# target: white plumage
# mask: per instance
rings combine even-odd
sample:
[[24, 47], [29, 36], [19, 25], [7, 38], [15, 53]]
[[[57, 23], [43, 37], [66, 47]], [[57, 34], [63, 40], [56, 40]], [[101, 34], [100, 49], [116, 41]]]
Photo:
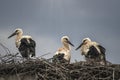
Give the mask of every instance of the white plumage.
[[105, 53], [106, 49], [98, 43], [93, 41], [92, 42], [90, 38], [84, 38], [82, 42], [76, 49], [77, 51], [80, 47], [81, 54], [85, 56], [86, 60], [89, 58], [90, 59], [92, 59], [100, 61], [104, 61], [105, 62], [106, 61], [105, 57]]
[[22, 29], [19, 28], [15, 30], [14, 33], [13, 33], [7, 38], [10, 38], [15, 35], [16, 35], [15, 44], [22, 56], [22, 57], [27, 58], [29, 58], [35, 56], [35, 50], [36, 44], [34, 40], [33, 40], [31, 36], [25, 35], [23, 37], [23, 33]]
[[56, 51], [55, 55], [61, 55], [59, 54], [63, 55], [62, 58], [69, 62], [70, 62], [71, 56], [70, 49], [71, 51], [70, 47], [71, 46], [69, 45], [74, 46], [69, 40], [69, 37], [67, 36], [63, 36], [61, 39], [61, 41], [63, 45], [63, 46]]

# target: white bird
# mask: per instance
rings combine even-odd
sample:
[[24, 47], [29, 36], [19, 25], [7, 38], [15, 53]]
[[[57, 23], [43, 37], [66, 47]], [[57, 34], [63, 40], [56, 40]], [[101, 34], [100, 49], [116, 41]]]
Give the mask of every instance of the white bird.
[[102, 46], [96, 42], [90, 40], [92, 39], [88, 38], [84, 38], [82, 42], [76, 49], [77, 51], [80, 47], [81, 54], [85, 56], [86, 60], [88, 59], [92, 59], [100, 61], [103, 61], [105, 64], [106, 60], [105, 57], [105, 53], [106, 49]]
[[61, 39], [61, 41], [63, 45], [63, 46], [56, 51], [55, 56], [57, 56], [58, 60], [63, 61], [61, 60], [66, 60], [64, 61], [69, 63], [71, 58], [71, 56], [70, 49], [71, 51], [70, 45], [73, 46], [75, 46], [69, 41], [69, 37], [67, 36], [63, 36]]
[[15, 44], [21, 54], [23, 58], [29, 59], [30, 57], [34, 57], [35, 55], [35, 50], [36, 44], [34, 40], [33, 40], [31, 36], [25, 35], [27, 36], [23, 36], [23, 32], [22, 29], [18, 28], [14, 31], [15, 32], [11, 34], [8, 38], [8, 39], [11, 38], [11, 37], [16, 35]]

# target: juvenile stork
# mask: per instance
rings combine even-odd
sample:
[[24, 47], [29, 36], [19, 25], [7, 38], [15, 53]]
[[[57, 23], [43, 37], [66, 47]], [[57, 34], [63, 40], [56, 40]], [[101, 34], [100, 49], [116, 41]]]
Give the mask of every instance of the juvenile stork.
[[14, 33], [11, 34], [8, 38], [8, 39], [11, 38], [11, 37], [16, 35], [15, 44], [21, 54], [23, 58], [29, 59], [30, 57], [34, 57], [35, 55], [35, 50], [36, 44], [34, 40], [33, 40], [31, 36], [25, 35], [27, 36], [23, 36], [23, 32], [22, 29], [19, 28], [15, 30]]
[[[63, 45], [63, 47], [62, 47], [57, 50], [53, 58], [55, 57], [55, 59], [56, 57], [58, 61], [62, 63], [66, 63], [65, 62], [69, 63], [71, 58], [70, 49], [71, 51], [70, 45], [74, 47], [74, 45], [69, 41], [69, 37], [67, 36], [63, 36], [61, 39], [61, 41]], [[57, 61], [52, 61], [55, 62]]]
[[85, 56], [86, 60], [88, 60], [92, 59], [96, 61], [100, 61], [101, 62], [102, 60], [103, 63], [101, 64], [106, 64], [106, 62], [105, 53], [106, 49], [98, 43], [93, 41], [92, 42], [90, 38], [84, 38], [82, 42], [76, 49], [77, 51], [80, 47], [81, 54]]

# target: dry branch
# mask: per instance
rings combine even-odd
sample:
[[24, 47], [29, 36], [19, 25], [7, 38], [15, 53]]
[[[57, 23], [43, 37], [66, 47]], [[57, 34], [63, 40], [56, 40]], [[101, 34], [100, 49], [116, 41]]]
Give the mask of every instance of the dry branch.
[[[41, 58], [32, 59], [28, 60], [24, 60], [16, 54], [15, 55], [8, 53], [6, 55], [2, 56], [0, 56], [0, 77], [3, 77], [7, 75], [16, 75], [20, 78], [21, 74], [23, 76], [29, 75], [33, 76], [34, 75], [36, 79], [34, 80], [120, 80], [120, 65], [116, 64], [114, 64], [103, 66], [97, 63], [91, 63], [80, 61], [82, 62], [77, 62], [69, 64], [64, 64], [49, 62], [51, 61]], [[17, 62], [15, 61], [18, 60]]]

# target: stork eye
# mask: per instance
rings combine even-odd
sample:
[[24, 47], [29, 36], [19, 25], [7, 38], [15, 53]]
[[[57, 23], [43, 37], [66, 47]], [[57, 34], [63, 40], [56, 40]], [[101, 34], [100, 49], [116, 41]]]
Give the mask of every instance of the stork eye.
[[16, 30], [15, 33], [19, 32], [19, 30]]
[[69, 39], [65, 38], [66, 41], [69, 41], [67, 40]]
[[85, 41], [87, 40], [83, 40], [83, 44]]

